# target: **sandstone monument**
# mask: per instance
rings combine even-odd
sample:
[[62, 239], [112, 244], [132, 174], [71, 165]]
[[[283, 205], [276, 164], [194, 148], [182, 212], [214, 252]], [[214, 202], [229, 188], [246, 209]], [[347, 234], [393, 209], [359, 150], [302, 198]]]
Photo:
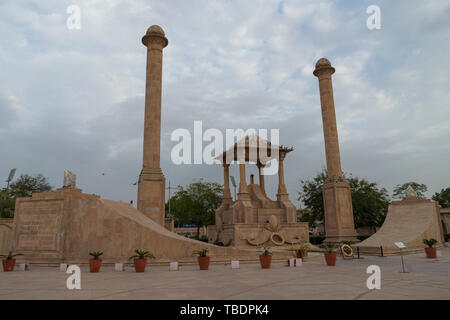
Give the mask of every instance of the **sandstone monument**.
[[[162, 50], [168, 43], [163, 30], [158, 26], [151, 26], [142, 40], [147, 49], [147, 63], [145, 105], [143, 165], [138, 184], [138, 210], [128, 203], [102, 199], [95, 194], [85, 194], [76, 187], [75, 174], [66, 171], [64, 175], [64, 186], [53, 192], [33, 193], [31, 197], [17, 198], [13, 222], [0, 220], [0, 250], [5, 251], [11, 250], [25, 254], [17, 258], [19, 262], [46, 264], [55, 264], [63, 262], [80, 264], [87, 263], [91, 251], [102, 251], [104, 263], [125, 262], [135, 249], [149, 250], [156, 256], [155, 263], [166, 263], [170, 261], [195, 262], [192, 251], [207, 248], [213, 262], [228, 262], [232, 259], [254, 261], [260, 256], [254, 246], [272, 246], [275, 250], [274, 259], [285, 259], [292, 254], [286, 249], [292, 244], [309, 241], [308, 223], [296, 223], [296, 209], [289, 199], [284, 176], [284, 162], [286, 155], [294, 149], [273, 145], [257, 136], [247, 137], [237, 143], [219, 157], [224, 169], [224, 188], [222, 204], [216, 211], [216, 225], [207, 228], [209, 242], [219, 241], [230, 247], [224, 247], [185, 238], [164, 228], [165, 180], [160, 164], [161, 102]], [[355, 233], [349, 184], [342, 176], [331, 79], [334, 69], [327, 59], [319, 59], [314, 73], [319, 79], [328, 175], [323, 191], [325, 210], [326, 241], [355, 240]], [[360, 248], [369, 252], [382, 244], [387, 252], [394, 252], [393, 241], [402, 241], [411, 248], [423, 248], [420, 242], [424, 237], [434, 237], [442, 242], [442, 228], [436, 203], [418, 199], [409, 191], [409, 199], [390, 205], [386, 223], [375, 235], [360, 244]], [[278, 187], [277, 198], [274, 202], [266, 194], [263, 171], [267, 163], [274, 159], [278, 160]], [[229, 188], [229, 167], [232, 161], [239, 161], [240, 179], [238, 198], [233, 202]], [[246, 162], [254, 162], [259, 170], [259, 184], [251, 176], [249, 185], [246, 180]]]
[[159, 224], [165, 226], [165, 178], [160, 167], [161, 110], [162, 70], [162, 63], [163, 49], [168, 45], [168, 41], [163, 30], [159, 26], [153, 25], [147, 31], [141, 41], [147, 48], [146, 84], [145, 91], [145, 110], [144, 131], [143, 154], [143, 165], [138, 182], [138, 198], [137, 209]]
[[[273, 145], [269, 142], [257, 136], [247, 136], [238, 142], [228, 150], [216, 158], [222, 162], [224, 170], [224, 187], [222, 203], [216, 212], [216, 226], [208, 226], [208, 237], [210, 242], [221, 242], [225, 245], [230, 245], [238, 247], [267, 246], [279, 247], [304, 242], [309, 242], [308, 223], [297, 223], [296, 209], [289, 199], [284, 177], [284, 160], [286, 155], [294, 149]], [[278, 175], [279, 181], [276, 201], [271, 200], [266, 194], [263, 169], [271, 159], [278, 159]], [[238, 198], [233, 202], [229, 187], [229, 168], [232, 161], [239, 161], [240, 177]], [[258, 168], [259, 174], [259, 184], [255, 183], [252, 175], [248, 186], [246, 179], [246, 162], [254, 162]]]
[[[33, 193], [32, 197], [18, 198], [16, 202], [12, 234], [6, 239], [1, 239], [1, 244], [24, 254], [17, 260], [38, 264], [55, 264], [63, 262], [80, 264], [88, 262], [89, 252], [102, 250], [104, 263], [126, 262], [135, 249], [150, 250], [156, 258], [155, 263], [166, 263], [173, 260], [181, 262], [195, 262], [192, 251], [207, 248], [212, 261], [228, 262], [232, 259], [254, 261], [258, 258], [259, 252], [255, 250], [238, 249], [233, 247], [222, 247], [186, 238], [164, 229], [164, 189], [165, 181], [160, 166], [161, 94], [162, 49], [168, 44], [163, 31], [159, 26], [151, 26], [141, 41], [147, 46], [147, 69], [143, 166], [139, 181], [138, 210], [128, 203], [102, 199], [95, 194], [85, 194], [75, 186], [75, 175], [68, 172], [64, 174], [64, 187], [53, 192]], [[288, 253], [280, 251], [274, 253], [274, 259], [286, 259]], [[0, 228], [9, 229], [7, 225], [0, 223]]]
[[438, 246], [442, 245], [444, 241], [444, 232], [440, 215], [440, 211], [438, 203], [427, 199], [419, 199], [414, 190], [408, 190], [406, 199], [401, 201], [395, 201], [389, 205], [387, 216], [381, 228], [373, 235], [360, 243], [355, 245], [360, 248], [360, 252], [366, 254], [380, 254], [380, 247], [382, 246], [384, 255], [398, 254], [399, 250], [394, 243], [397, 242], [403, 242], [407, 247], [402, 252], [423, 252], [423, 239], [428, 239], [433, 238], [438, 240]]
[[327, 170], [327, 178], [323, 187], [324, 211], [326, 242], [357, 241], [352, 208], [352, 202], [349, 183], [343, 176], [341, 168], [339, 146], [334, 102], [332, 82], [331, 76], [336, 70], [326, 58], [322, 58], [317, 61], [313, 74], [318, 77], [324, 134]]
[[103, 251], [104, 263], [126, 262], [135, 249], [144, 249], [149, 250], [156, 256], [155, 263], [166, 263], [170, 261], [193, 262], [192, 251], [207, 248], [213, 261], [228, 261], [232, 259], [247, 260], [256, 260], [259, 252], [253, 251], [245, 251], [234, 248], [224, 248], [186, 238], [169, 231], [143, 214], [128, 203], [101, 199], [98, 195], [84, 194], [81, 189], [61, 188], [54, 192], [34, 193], [30, 198], [18, 198], [14, 218], [14, 229], [12, 237], [13, 251], [24, 253], [18, 260], [36, 264], [48, 265], [65, 262], [78, 264], [87, 262], [91, 251]]

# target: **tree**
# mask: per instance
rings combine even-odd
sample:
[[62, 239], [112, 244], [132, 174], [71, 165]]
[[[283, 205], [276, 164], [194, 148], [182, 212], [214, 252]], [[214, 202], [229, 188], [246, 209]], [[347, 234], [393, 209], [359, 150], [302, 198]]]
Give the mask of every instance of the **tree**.
[[15, 202], [17, 197], [30, 197], [32, 193], [41, 192], [47, 192], [52, 190], [52, 187], [49, 183], [47, 178], [40, 174], [33, 176], [26, 174], [16, 179], [10, 186], [9, 189], [5, 188], [0, 191], [0, 217], [5, 218], [13, 218], [14, 214], [15, 206]]
[[301, 180], [301, 191], [299, 191], [299, 195], [298, 200], [302, 201], [305, 207], [309, 209], [310, 213], [309, 212], [305, 222], [310, 222], [319, 221], [324, 219], [324, 214], [323, 216], [324, 208], [322, 190], [323, 185], [327, 176], [327, 172], [325, 168], [319, 174], [311, 180]]
[[200, 179], [199, 181], [192, 183], [185, 188], [179, 185], [178, 189], [170, 200], [171, 206], [171, 214], [177, 224], [197, 224], [197, 238], [199, 235], [200, 227], [215, 224], [215, 211], [221, 205], [223, 188], [220, 184], [212, 182], [204, 182]]
[[450, 187], [449, 187], [445, 189], [440, 189], [442, 190], [438, 193], [437, 191], [432, 197], [432, 200], [437, 201], [442, 208], [450, 208]]
[[[352, 200], [353, 211], [355, 227], [371, 227], [373, 228], [381, 226], [384, 221], [387, 212], [389, 201], [387, 190], [384, 188], [379, 188], [377, 184], [360, 178], [350, 175], [345, 176], [350, 185]], [[301, 189], [298, 200], [302, 201], [305, 207], [310, 210], [306, 217], [300, 219], [303, 221], [317, 221], [324, 220], [323, 187], [327, 173], [325, 169], [312, 179], [301, 180]]]
[[387, 213], [389, 202], [389, 198], [387, 190], [384, 188], [379, 188], [376, 183], [369, 182], [366, 180], [351, 176], [348, 179], [350, 185], [354, 218], [355, 226], [356, 228], [363, 227], [372, 227], [374, 232], [377, 227], [381, 227], [385, 219]]
[[314, 226], [315, 222], [320, 220], [317, 216], [312, 210], [308, 209], [301, 209], [297, 210], [298, 219], [296, 219], [300, 222], [308, 222], [309, 226], [312, 227]]
[[13, 182], [10, 186], [10, 191], [14, 198], [21, 197], [30, 197], [34, 193], [43, 192], [47, 192], [52, 191], [52, 186], [49, 184], [48, 179], [41, 174], [33, 175], [23, 174]]
[[13, 218], [14, 214], [15, 202], [15, 198], [12, 196], [7, 188], [3, 188], [5, 189], [0, 190], [0, 218]]
[[400, 199], [404, 200], [406, 197], [406, 192], [409, 186], [410, 187], [417, 193], [418, 198], [422, 199], [426, 198], [424, 194], [427, 190], [427, 186], [424, 184], [420, 184], [416, 182], [408, 182], [401, 185], [399, 184], [394, 188], [393, 193], [393, 198]]

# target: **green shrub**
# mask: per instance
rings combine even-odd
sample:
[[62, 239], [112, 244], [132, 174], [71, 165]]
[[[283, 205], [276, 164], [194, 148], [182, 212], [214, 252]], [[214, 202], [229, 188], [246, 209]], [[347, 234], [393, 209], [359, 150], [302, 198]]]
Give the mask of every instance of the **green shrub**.
[[310, 239], [310, 243], [314, 245], [318, 245], [323, 244], [321, 243], [325, 240], [325, 236], [321, 235], [312, 235], [308, 238]]
[[431, 248], [437, 243], [439, 242], [436, 239], [432, 238], [430, 239], [423, 239], [423, 243], [430, 248]]
[[445, 234], [444, 236], [445, 242], [449, 242], [450, 240], [450, 234]]
[[336, 244], [332, 243], [327, 243], [321, 246], [321, 248], [327, 253], [334, 253], [336, 249]]
[[357, 239], [361, 241], [363, 241], [371, 236], [372, 235], [364, 234], [360, 234], [362, 235], [357, 235]]
[[193, 255], [198, 255], [200, 257], [206, 257], [207, 255], [208, 249], [202, 249], [200, 250], [195, 250], [193, 251]]
[[272, 254], [271, 249], [270, 251], [270, 247], [264, 247], [262, 248], [261, 249], [261, 253], [262, 251], [261, 255], [264, 256], [271, 256]]
[[99, 260], [99, 258], [102, 254], [103, 256], [103, 252], [91, 252], [88, 254], [92, 256], [94, 260]]
[[152, 259], [156, 258], [148, 251], [140, 250], [139, 249], [135, 249], [135, 255], [131, 256], [129, 259], [129, 260], [134, 259], [144, 259], [148, 258]]
[[208, 243], [208, 236], [204, 235], [203, 235], [201, 236], [200, 236], [198, 240], [201, 241]]
[[0, 259], [1, 258], [5, 260], [11, 260], [15, 257], [17, 256], [21, 256], [23, 255], [22, 253], [18, 253], [14, 254], [11, 251], [7, 254], [9, 255], [0, 255]]

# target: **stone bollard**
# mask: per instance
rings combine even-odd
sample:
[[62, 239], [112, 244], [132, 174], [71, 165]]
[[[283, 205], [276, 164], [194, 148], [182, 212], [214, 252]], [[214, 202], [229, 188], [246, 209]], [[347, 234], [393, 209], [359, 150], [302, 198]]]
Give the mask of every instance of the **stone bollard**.
[[124, 263], [115, 263], [115, 271], [117, 272], [121, 272], [125, 271], [125, 267]]
[[290, 258], [288, 261], [289, 268], [290, 267], [295, 267], [295, 259], [294, 258]]
[[29, 271], [30, 269], [30, 265], [27, 263], [21, 263], [19, 266], [19, 270], [22, 271]]
[[179, 266], [178, 262], [170, 262], [169, 269], [169, 271], [177, 271], [179, 270]]

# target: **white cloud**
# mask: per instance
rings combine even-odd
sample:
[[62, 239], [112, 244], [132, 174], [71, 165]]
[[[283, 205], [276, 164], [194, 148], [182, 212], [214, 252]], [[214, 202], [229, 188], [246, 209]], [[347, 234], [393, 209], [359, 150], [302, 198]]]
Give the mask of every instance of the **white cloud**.
[[[447, 186], [449, 180], [442, 178], [447, 169], [450, 129], [448, 125], [450, 96], [448, 77], [450, 66], [448, 32], [450, 22], [448, 1], [414, 1], [380, 2], [383, 29], [371, 31], [366, 28], [366, 3], [351, 5], [342, 2], [318, 1], [80, 1], [82, 30], [71, 31], [66, 28], [66, 9], [71, 1], [16, 1], [0, 4], [0, 84], [0, 129], [3, 133], [0, 149], [11, 151], [2, 158], [0, 169], [6, 175], [12, 166], [24, 173], [45, 173], [56, 186], [61, 184], [63, 170], [69, 167], [78, 173], [79, 184], [85, 191], [98, 193], [110, 199], [129, 200], [135, 198], [135, 187], [130, 186], [137, 178], [141, 164], [146, 52], [140, 41], [147, 28], [153, 24], [162, 25], [169, 40], [169, 45], [164, 51], [163, 90], [162, 166], [166, 176], [174, 184], [186, 184], [199, 177], [222, 182], [221, 169], [216, 166], [174, 166], [170, 161], [170, 132], [178, 127], [192, 129], [194, 120], [203, 120], [204, 127], [233, 128], [280, 128], [280, 143], [297, 147], [286, 161], [287, 181], [292, 201], [297, 197], [298, 181], [319, 171], [325, 163], [318, 85], [312, 73], [316, 59], [326, 55], [336, 68], [333, 83], [344, 170], [366, 177], [388, 187], [411, 179], [426, 183], [433, 192]], [[269, 189], [273, 197], [276, 191], [276, 178]]]

